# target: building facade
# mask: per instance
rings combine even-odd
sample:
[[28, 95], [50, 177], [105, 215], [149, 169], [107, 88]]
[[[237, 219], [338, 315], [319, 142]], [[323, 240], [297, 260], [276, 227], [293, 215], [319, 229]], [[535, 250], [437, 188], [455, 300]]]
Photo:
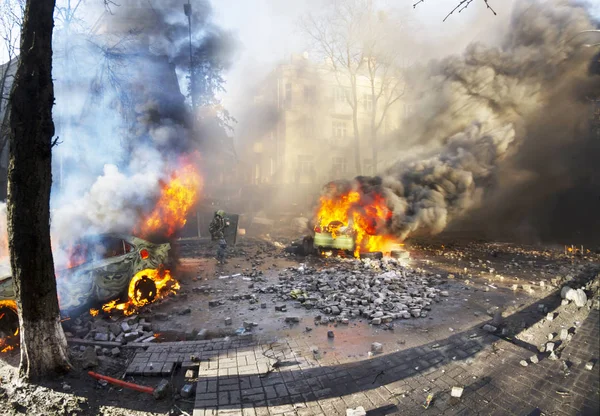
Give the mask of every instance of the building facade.
[[[312, 63], [306, 54], [300, 56], [293, 56], [289, 63], [278, 65], [264, 81], [254, 99], [254, 107], [269, 107], [275, 110], [275, 116], [264, 122], [267, 127], [246, 144], [247, 149], [246, 156], [251, 162], [252, 182], [256, 184], [322, 184], [332, 180], [352, 177], [358, 174], [356, 159], [353, 111], [347, 99], [352, 90], [348, 77], [334, 72], [329, 65]], [[359, 76], [357, 82], [357, 123], [359, 131], [359, 155], [362, 175], [376, 175], [373, 159], [373, 145], [379, 146], [378, 171], [385, 167], [388, 159], [382, 149], [390, 134], [398, 130], [403, 103], [400, 98], [385, 111], [385, 116], [377, 133], [377, 143], [373, 141], [371, 130], [373, 103], [369, 78], [365, 76]], [[376, 112], [376, 120], [379, 120], [385, 109], [382, 98]]]

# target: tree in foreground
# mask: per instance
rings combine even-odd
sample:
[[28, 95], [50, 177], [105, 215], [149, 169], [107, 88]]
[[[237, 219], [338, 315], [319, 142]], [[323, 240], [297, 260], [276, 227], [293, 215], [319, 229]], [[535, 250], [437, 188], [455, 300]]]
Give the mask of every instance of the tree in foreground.
[[66, 339], [61, 325], [50, 237], [50, 215], [51, 159], [54, 131], [52, 108], [54, 101], [53, 83], [51, 74], [52, 62], [52, 43], [54, 0], [27, 0], [21, 34], [20, 59], [10, 97], [10, 150], [8, 174], [8, 230], [10, 259], [20, 321], [21, 347], [20, 376], [30, 381], [35, 381], [69, 369]]

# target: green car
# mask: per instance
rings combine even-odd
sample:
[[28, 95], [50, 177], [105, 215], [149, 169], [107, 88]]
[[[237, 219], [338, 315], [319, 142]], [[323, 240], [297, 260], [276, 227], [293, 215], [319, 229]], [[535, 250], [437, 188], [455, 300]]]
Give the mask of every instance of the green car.
[[[56, 271], [60, 311], [67, 314], [88, 307], [93, 304], [103, 303], [127, 295], [128, 288], [131, 280], [139, 271], [168, 266], [170, 243], [154, 244], [143, 239], [128, 235], [107, 234], [84, 237], [68, 249], [69, 258], [63, 270]], [[0, 302], [14, 300], [15, 296], [9, 266], [0, 266]], [[57, 264], [61, 264], [59, 255], [55, 254]]]
[[328, 250], [341, 250], [351, 252], [353, 252], [355, 248], [355, 235], [354, 231], [350, 225], [346, 226], [340, 221], [333, 221], [324, 227], [317, 225], [314, 229], [315, 233], [313, 243], [314, 248], [321, 251]]

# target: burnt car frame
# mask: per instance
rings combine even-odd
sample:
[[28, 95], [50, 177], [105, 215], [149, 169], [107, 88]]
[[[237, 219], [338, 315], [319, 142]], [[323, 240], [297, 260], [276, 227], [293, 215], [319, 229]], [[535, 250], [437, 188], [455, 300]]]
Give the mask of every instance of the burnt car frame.
[[[131, 279], [139, 272], [146, 269], [157, 269], [161, 267], [168, 267], [170, 262], [169, 253], [171, 247], [169, 243], [155, 244], [135, 236], [116, 234], [102, 234], [83, 238], [73, 245], [70, 257], [75, 259], [79, 264], [57, 271], [57, 290], [61, 312], [66, 314], [73, 313], [94, 304], [102, 303], [119, 298], [126, 295]], [[14, 300], [15, 294], [9, 268], [9, 274], [0, 275], [0, 300]]]

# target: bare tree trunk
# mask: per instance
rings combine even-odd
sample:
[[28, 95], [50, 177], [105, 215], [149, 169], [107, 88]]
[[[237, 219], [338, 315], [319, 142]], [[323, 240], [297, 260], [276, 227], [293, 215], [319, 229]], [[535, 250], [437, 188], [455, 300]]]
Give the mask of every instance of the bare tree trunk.
[[32, 382], [69, 369], [65, 337], [61, 325], [50, 237], [51, 148], [54, 129], [52, 118], [52, 107], [54, 103], [53, 83], [51, 75], [52, 59], [52, 41], [54, 0], [27, 0], [21, 36], [21, 55], [10, 99], [10, 155], [8, 175], [8, 229], [10, 258], [19, 314], [21, 341], [20, 376]]
[[358, 121], [358, 110], [355, 105], [353, 109], [353, 118], [354, 140], [354, 151], [355, 159], [356, 175], [362, 175], [361, 160], [360, 137]]
[[378, 169], [378, 154], [377, 131], [373, 125], [371, 128], [372, 156], [373, 160], [372, 166], [373, 172], [370, 174], [374, 175], [377, 173]]
[[[357, 85], [357, 78], [355, 74], [351, 74], [350, 80], [351, 82], [351, 88], [352, 98], [351, 106], [353, 113], [353, 121], [354, 153], [355, 159], [356, 175], [362, 175], [361, 160], [360, 137], [360, 133], [358, 121], [358, 108]], [[351, 73], [350, 65], [348, 68]]]

